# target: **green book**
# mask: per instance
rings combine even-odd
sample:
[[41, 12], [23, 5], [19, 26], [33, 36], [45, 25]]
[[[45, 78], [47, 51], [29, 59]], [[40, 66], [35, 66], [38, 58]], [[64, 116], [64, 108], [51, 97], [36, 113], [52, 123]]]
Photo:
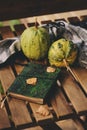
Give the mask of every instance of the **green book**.
[[[36, 103], [43, 104], [46, 102], [46, 98], [49, 98], [46, 96], [49, 96], [50, 91], [53, 86], [57, 80], [59, 72], [61, 71], [59, 70], [61, 69], [57, 68], [56, 67], [54, 72], [47, 72], [47, 70], [48, 66], [36, 63], [30, 62], [24, 67], [24, 69], [22, 71], [16, 78], [12, 84], [9, 88], [7, 92], [10, 96], [16, 98], [20, 99], [25, 100]], [[28, 79], [32, 79], [32, 78], [36, 79], [36, 82], [33, 84], [29, 82], [30, 83], [26, 83], [30, 80]]]

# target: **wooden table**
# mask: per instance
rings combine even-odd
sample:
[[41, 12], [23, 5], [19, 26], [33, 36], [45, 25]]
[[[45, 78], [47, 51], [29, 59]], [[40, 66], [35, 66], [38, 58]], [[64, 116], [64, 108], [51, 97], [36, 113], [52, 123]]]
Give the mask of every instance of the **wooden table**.
[[[12, 98], [11, 100], [6, 100], [5, 103], [4, 108], [0, 109], [0, 130], [8, 129], [8, 130], [12, 129], [35, 130], [81, 130], [85, 130], [87, 126], [87, 120], [83, 121], [81, 117], [87, 116], [87, 70], [82, 68], [78, 68], [76, 67], [71, 69], [76, 72], [76, 73], [81, 81], [79, 86], [76, 82], [75, 82], [71, 75], [68, 73], [66, 69], [63, 70], [60, 75], [59, 79], [61, 83], [61, 85], [57, 86], [56, 89], [56, 93], [54, 92], [49, 104], [46, 104], [47, 106], [50, 110], [50, 115], [46, 116], [43, 116], [36, 113], [37, 109], [41, 106], [40, 105], [28, 102], [27, 102]], [[4, 90], [4, 94], [16, 77], [22, 70], [24, 66], [17, 64], [17, 62], [23, 63], [27, 63], [28, 61], [20, 54], [16, 55], [18, 56], [13, 56], [7, 64], [0, 67], [0, 81]], [[0, 38], [3, 39], [10, 37], [19, 36], [23, 31], [26, 27], [24, 26], [31, 26], [33, 22], [28, 22], [29, 18], [25, 18], [27, 19], [21, 19], [22, 23], [23, 24], [14, 25], [14, 31], [12, 31], [9, 25], [1, 27], [0, 28]], [[67, 16], [67, 21], [72, 23], [77, 24], [80, 20], [87, 19], [87, 16], [80, 15], [82, 16], [71, 16], [73, 17]], [[44, 16], [42, 17], [38, 17], [38, 20], [39, 18], [41, 24], [46, 22], [46, 23], [52, 20], [58, 20], [59, 18], [57, 14], [55, 14], [51, 16], [51, 17], [47, 15], [48, 20], [44, 20]], [[3, 94], [1, 94], [0, 96], [1, 100], [3, 98]], [[64, 18], [66, 21], [66, 19], [63, 15], [63, 20]]]

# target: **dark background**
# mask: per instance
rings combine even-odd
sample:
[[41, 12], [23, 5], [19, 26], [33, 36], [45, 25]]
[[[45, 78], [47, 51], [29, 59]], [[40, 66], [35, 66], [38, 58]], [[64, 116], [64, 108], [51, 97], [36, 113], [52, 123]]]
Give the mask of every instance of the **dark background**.
[[18, 18], [22, 18], [32, 16], [34, 16], [48, 14], [63, 12], [70, 11], [75, 11], [85, 9], [87, 9], [87, 0], [6, 0], [8, 1], [4, 0], [0, 0], [0, 21], [12, 19]]

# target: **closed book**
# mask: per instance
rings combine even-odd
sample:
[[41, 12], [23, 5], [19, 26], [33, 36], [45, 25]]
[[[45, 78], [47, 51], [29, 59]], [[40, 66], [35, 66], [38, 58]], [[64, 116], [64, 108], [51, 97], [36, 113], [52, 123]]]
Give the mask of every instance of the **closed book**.
[[[55, 71], [53, 72], [47, 72], [47, 70], [48, 66], [46, 65], [30, 62], [24, 67], [24, 69], [22, 71], [16, 78], [12, 84], [9, 88], [7, 92], [10, 96], [16, 98], [32, 102], [41, 104], [45, 104], [44, 103], [48, 97], [51, 89], [57, 80], [60, 70], [59, 68], [55, 68]], [[36, 81], [33, 85], [33, 83], [28, 83], [29, 78], [30, 79], [36, 79]]]

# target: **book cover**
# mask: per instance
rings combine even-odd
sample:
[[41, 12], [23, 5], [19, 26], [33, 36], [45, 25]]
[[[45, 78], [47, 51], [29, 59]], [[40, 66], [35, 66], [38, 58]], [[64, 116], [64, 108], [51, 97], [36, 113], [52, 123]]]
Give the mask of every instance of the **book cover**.
[[[61, 69], [57, 68], [56, 67], [54, 72], [47, 72], [47, 68], [48, 66], [36, 63], [30, 62], [24, 67], [24, 68], [22, 72], [18, 75], [12, 84], [9, 88], [7, 92], [12, 97], [24, 100], [27, 100], [31, 102], [42, 104], [44, 104], [44, 102], [49, 94], [50, 90], [54, 84], [57, 80], [58, 75], [60, 71], [60, 70]], [[37, 79], [36, 83], [33, 84], [29, 84], [27, 83], [29, 79], [33, 79], [31, 78]]]

